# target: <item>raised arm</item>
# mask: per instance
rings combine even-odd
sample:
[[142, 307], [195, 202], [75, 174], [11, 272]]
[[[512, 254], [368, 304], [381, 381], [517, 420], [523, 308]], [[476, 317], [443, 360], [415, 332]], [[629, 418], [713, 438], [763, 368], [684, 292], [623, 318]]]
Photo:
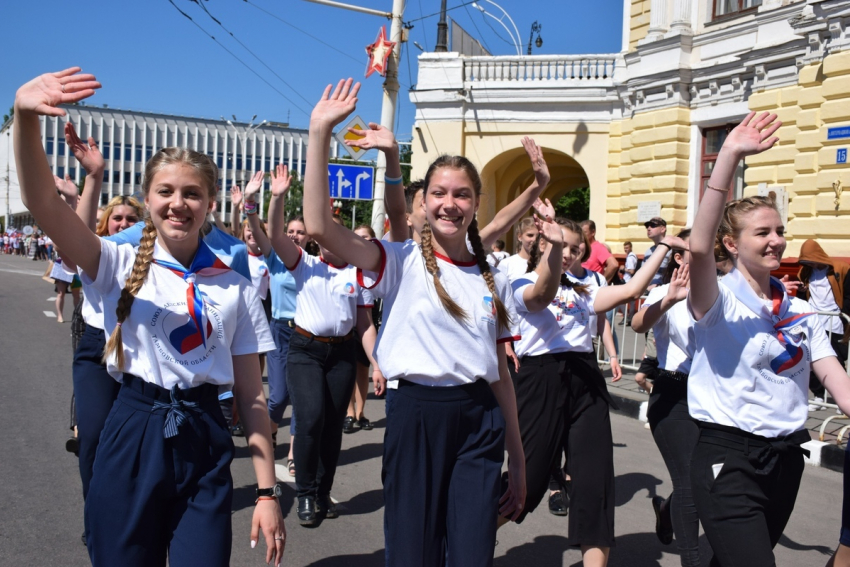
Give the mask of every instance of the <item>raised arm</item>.
[[103, 174], [105, 167], [105, 162], [96, 142], [93, 137], [88, 137], [88, 143], [84, 143], [79, 137], [72, 123], [68, 122], [65, 126], [65, 135], [66, 143], [73, 153], [77, 160], [86, 172], [86, 176], [82, 194], [76, 209], [78, 217], [94, 232], [96, 228], [96, 215], [103, 182]]
[[243, 195], [240, 187], [238, 185], [232, 187], [230, 191], [231, 204], [230, 223], [230, 232], [234, 237], [241, 238], [241, 218]]
[[[269, 244], [274, 250], [287, 268], [294, 267], [303, 251], [286, 235], [285, 208], [284, 198], [286, 193], [289, 189], [291, 181], [287, 166], [279, 164], [272, 173], [271, 194], [269, 213], [269, 222], [270, 240]], [[251, 219], [257, 214], [253, 214], [248, 217], [256, 239], [259, 228], [259, 219]], [[268, 255], [263, 245], [257, 240], [264, 255]], [[254, 229], [255, 223], [258, 230]]]
[[779, 138], [771, 137], [782, 124], [776, 121], [776, 115], [765, 112], [757, 117], [752, 111], [740, 124], [729, 133], [722, 146], [698, 209], [689, 240], [691, 255], [690, 270], [693, 275], [689, 300], [694, 317], [699, 321], [715, 302], [719, 294], [714, 253], [715, 241], [727, 200], [728, 192], [731, 187], [735, 170], [742, 158], [765, 151], [774, 145]]
[[[653, 254], [649, 258], [628, 282], [622, 285], [601, 287], [598, 291], [594, 303], [594, 309], [596, 313], [601, 314], [617, 306], [636, 299], [640, 297], [646, 289], [663, 261], [666, 254], [660, 252]], [[671, 249], [676, 248], [687, 249], [687, 243], [677, 237], [667, 235], [659, 244]]]
[[[248, 225], [264, 257], [268, 256], [272, 249], [272, 244], [262, 227], [259, 213], [261, 205], [258, 200], [265, 175], [262, 171], [257, 171], [245, 187], [245, 196], [240, 190], [238, 197], [240, 206], [244, 198], [246, 212], [249, 208], [252, 212], [245, 214], [248, 218]], [[292, 183], [292, 179], [289, 175], [289, 168], [285, 166], [277, 166], [281, 175], [273, 176], [272, 190], [274, 190], [274, 183], [278, 184], [277, 188], [279, 197], [284, 197]], [[230, 193], [232, 202], [236, 203], [236, 197], [231, 188]]]
[[347, 145], [364, 149], [377, 149], [385, 154], [386, 160], [386, 180], [384, 201], [387, 217], [390, 221], [391, 237], [392, 242], [402, 242], [408, 239], [408, 229], [406, 221], [406, 206], [400, 161], [398, 144], [392, 132], [386, 128], [376, 123], [369, 123], [369, 130], [363, 130], [348, 128], [350, 132], [363, 137], [359, 139], [346, 141]]
[[96, 279], [101, 252], [100, 241], [56, 192], [53, 177], [41, 142], [39, 115], [61, 117], [67, 114], [58, 104], [77, 102], [93, 95], [100, 85], [92, 74], [80, 74], [80, 67], [73, 67], [60, 72], [44, 74], [23, 85], [17, 92], [14, 105], [16, 124], [14, 130], [14, 150], [23, 203], [33, 215], [40, 226], [69, 259], [82, 268], [92, 279]]
[[535, 270], [538, 275], [537, 281], [532, 285], [526, 286], [523, 292], [523, 301], [528, 311], [532, 313], [545, 309], [552, 301], [560, 286], [560, 279], [562, 271], [563, 233], [561, 227], [550, 218], [542, 220], [536, 214], [534, 219], [541, 237], [549, 243], [546, 247]]
[[376, 272], [380, 269], [381, 253], [378, 247], [357, 235], [353, 231], [334, 222], [328, 205], [329, 191], [327, 168], [329, 157], [329, 145], [334, 127], [355, 109], [360, 83], [352, 85], [352, 78], [345, 81], [341, 80], [331, 94], [331, 84], [326, 88], [321, 99], [312, 112], [309, 130], [311, 142], [308, 146], [306, 169], [304, 179], [304, 195], [303, 208], [307, 232], [318, 242], [344, 261], [364, 270]]
[[677, 303], [687, 298], [688, 294], [689, 276], [689, 265], [686, 264], [674, 270], [667, 292], [663, 299], [640, 310], [633, 316], [631, 325], [634, 331], [638, 333], [643, 333], [648, 332], [651, 327], [655, 325], [664, 313], [665, 313]]
[[533, 205], [550, 181], [550, 174], [541, 149], [534, 140], [528, 137], [524, 137], [521, 142], [529, 158], [535, 178], [531, 185], [515, 199], [497, 213], [490, 223], [480, 230], [482, 244], [485, 250], [489, 250], [495, 241], [522, 217]]

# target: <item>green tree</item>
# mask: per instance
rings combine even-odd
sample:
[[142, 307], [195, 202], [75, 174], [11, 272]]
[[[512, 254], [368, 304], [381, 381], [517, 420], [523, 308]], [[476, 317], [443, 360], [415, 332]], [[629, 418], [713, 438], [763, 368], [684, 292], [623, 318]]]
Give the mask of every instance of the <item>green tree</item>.
[[558, 200], [554, 206], [557, 216], [564, 217], [575, 221], [580, 222], [589, 218], [589, 206], [590, 202], [589, 187], [574, 189], [568, 192]]
[[14, 106], [13, 106], [9, 108], [8, 114], [3, 115], [3, 123], [5, 124], [8, 120], [14, 116]]

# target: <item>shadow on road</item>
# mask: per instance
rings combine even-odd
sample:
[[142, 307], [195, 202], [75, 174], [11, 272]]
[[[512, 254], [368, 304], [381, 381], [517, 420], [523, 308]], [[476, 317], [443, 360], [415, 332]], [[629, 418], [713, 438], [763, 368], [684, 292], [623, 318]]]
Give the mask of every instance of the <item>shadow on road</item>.
[[350, 567], [354, 566], [363, 567], [383, 567], [385, 563], [385, 557], [384, 550], [383, 549], [367, 554], [342, 555], [325, 558], [309, 564], [305, 567]]
[[795, 542], [783, 534], [780, 538], [778, 544], [786, 548], [796, 551], [807, 551], [812, 550], [817, 551], [823, 555], [828, 556], [832, 554], [834, 550], [833, 548], [827, 546], [815, 545], [808, 545]]
[[383, 453], [383, 443], [366, 443], [368, 444], [359, 445], [347, 448], [341, 451], [338, 462], [338, 467], [381, 457]]
[[373, 490], [358, 494], [349, 500], [340, 504], [346, 515], [361, 515], [373, 513], [383, 508], [384, 504], [382, 493], [382, 488]]
[[662, 484], [661, 480], [654, 476], [649, 474], [636, 472], [620, 475], [615, 478], [615, 506], [619, 507], [626, 504], [642, 490], [647, 490], [647, 509], [650, 513], [649, 502], [656, 494], [656, 487]]
[[[505, 555], [495, 558], [493, 567], [525, 567], [529, 565], [562, 565], [564, 552], [568, 549], [567, 538], [562, 536], [548, 535], [537, 537], [531, 542], [508, 549]], [[498, 545], [495, 552], [500, 553]]]

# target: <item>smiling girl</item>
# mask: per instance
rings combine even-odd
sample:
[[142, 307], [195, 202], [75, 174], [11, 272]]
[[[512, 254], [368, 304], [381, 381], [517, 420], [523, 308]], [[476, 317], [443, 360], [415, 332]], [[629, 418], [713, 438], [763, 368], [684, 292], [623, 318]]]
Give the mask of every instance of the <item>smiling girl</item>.
[[110, 375], [123, 384], [103, 430], [85, 507], [89, 552], [94, 566], [107, 565], [228, 565], [232, 540], [230, 519], [233, 489], [229, 468], [234, 449], [218, 405], [218, 389], [233, 387], [239, 403], [260, 488], [252, 525], [252, 548], [263, 530], [268, 546], [266, 561], [281, 561], [285, 531], [274, 483], [273, 460], [257, 353], [273, 347], [258, 299], [249, 282], [231, 270], [214, 255], [199, 236], [208, 213], [213, 209], [218, 169], [208, 156], [177, 148], [163, 148], [146, 164], [143, 187], [148, 215], [139, 250], [97, 238], [52, 189], [51, 174], [40, 138], [39, 115], [64, 116], [59, 104], [77, 102], [93, 95], [100, 85], [93, 76], [72, 68], [38, 77], [18, 89], [15, 101], [16, 124], [14, 146], [23, 201], [44, 229], [82, 271], [83, 278], [102, 296], [105, 328], [110, 334], [104, 355]]
[[[763, 197], [749, 197], [726, 204], [734, 172], [742, 158], [769, 150], [779, 140], [773, 135], [781, 125], [774, 114], [763, 113], [757, 117], [751, 112], [725, 139], [701, 202], [690, 238], [690, 292], [687, 300], [694, 325], [696, 348], [688, 380], [688, 407], [700, 430], [691, 465], [691, 479], [698, 516], [715, 555], [711, 565], [756, 567], [776, 565], [773, 551], [793, 510], [804, 466], [804, 449], [800, 446], [811, 439], [805, 425], [808, 416], [807, 392], [810, 368], [816, 374], [844, 412], [850, 411], [850, 381], [834, 354], [823, 329], [808, 303], [789, 295], [770, 271], [778, 269], [786, 246], [783, 223], [773, 201]], [[718, 237], [735, 266], [718, 284], [714, 249]]]
[[[523, 510], [525, 488], [524, 459], [516, 418], [516, 404], [502, 343], [511, 339], [510, 320], [513, 309], [508, 282], [501, 274], [491, 272], [479, 237], [475, 218], [481, 190], [480, 176], [466, 158], [443, 156], [431, 165], [425, 176], [423, 203], [425, 218], [420, 245], [411, 240], [401, 243], [370, 242], [334, 222], [327, 205], [328, 147], [333, 128], [355, 109], [359, 87], [349, 79], [327, 89], [311, 115], [304, 204], [305, 218], [311, 234], [318, 242], [358, 268], [358, 279], [385, 300], [385, 315], [375, 351], [376, 362], [389, 381], [399, 383], [392, 404], [388, 404], [383, 466], [385, 513], [384, 523], [387, 565], [492, 565], [497, 513], [515, 517]], [[499, 481], [506, 443], [509, 457], [510, 485], [499, 506]], [[467, 249], [467, 234], [475, 254]]]

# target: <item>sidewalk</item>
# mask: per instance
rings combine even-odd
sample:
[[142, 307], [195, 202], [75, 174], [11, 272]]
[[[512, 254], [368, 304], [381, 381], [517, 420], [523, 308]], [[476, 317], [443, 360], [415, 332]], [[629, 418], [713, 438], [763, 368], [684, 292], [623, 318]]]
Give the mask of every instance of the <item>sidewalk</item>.
[[[823, 467], [838, 472], [843, 472], [845, 447], [850, 436], [850, 426], [844, 434], [839, 445], [837, 441], [839, 432], [842, 428], [850, 425], [850, 418], [839, 416], [833, 408], [826, 408], [810, 412], [806, 425], [813, 440], [804, 445], [812, 454], [806, 460], [807, 464]], [[625, 370], [622, 379], [615, 383], [610, 382], [611, 374], [607, 366], [603, 366], [603, 372], [608, 380], [608, 391], [619, 408], [613, 412], [646, 422], [646, 414], [649, 395], [637, 385], [634, 379], [635, 372]], [[822, 424], [829, 419], [824, 431], [823, 441], [819, 440]]]

